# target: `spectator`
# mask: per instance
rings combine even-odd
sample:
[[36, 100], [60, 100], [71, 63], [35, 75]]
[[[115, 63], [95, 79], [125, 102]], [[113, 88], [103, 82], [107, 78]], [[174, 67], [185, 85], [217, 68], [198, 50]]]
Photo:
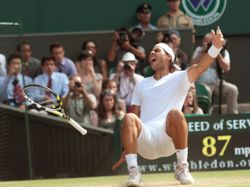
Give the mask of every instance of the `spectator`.
[[112, 77], [110, 77], [111, 80], [115, 80], [117, 84], [118, 86], [119, 84], [118, 91], [118, 97], [125, 100], [127, 108], [127, 111], [129, 111], [130, 106], [133, 92], [136, 84], [137, 83], [143, 79], [143, 76], [139, 75], [140, 74], [135, 73], [136, 66], [137, 64], [137, 60], [135, 57], [135, 55], [130, 52], [126, 52], [128, 53], [125, 53], [122, 59], [123, 63], [125, 64], [123, 70], [120, 74], [117, 74]]
[[98, 59], [97, 54], [97, 46], [95, 42], [91, 40], [88, 40], [84, 41], [84, 42], [82, 46], [82, 51], [88, 50], [91, 51], [94, 58], [94, 65], [95, 71], [102, 74], [103, 78], [103, 80], [109, 79], [108, 78], [108, 69], [106, 61], [103, 59]]
[[156, 44], [159, 43], [164, 43], [168, 44], [172, 41], [171, 40], [170, 36], [168, 32], [166, 33], [165, 33], [161, 31], [157, 33], [156, 40]]
[[107, 56], [108, 61], [117, 63], [120, 62], [123, 56], [126, 52], [130, 52], [134, 54], [138, 60], [144, 60], [146, 56], [145, 51], [145, 49], [141, 46], [137, 44], [138, 45], [133, 45], [131, 41], [130, 34], [128, 30], [125, 28], [123, 27], [114, 32], [112, 43], [108, 53], [108, 58]]
[[158, 28], [156, 27], [155, 26], [151, 24], [151, 19], [152, 13], [151, 15], [152, 7], [151, 5], [147, 3], [142, 3], [144, 4], [139, 5], [136, 10], [138, 23], [135, 27], [137, 27], [143, 30], [155, 30]]
[[55, 43], [51, 45], [49, 50], [50, 50], [51, 55], [54, 57], [56, 64], [56, 71], [66, 74], [69, 77], [75, 75], [77, 75], [77, 71], [75, 65], [73, 61], [66, 57], [65, 56], [65, 52], [64, 47], [60, 44]]
[[[55, 61], [53, 57], [43, 57], [41, 61], [42, 68], [43, 70], [43, 74], [39, 75], [34, 79], [34, 83], [37, 84], [41, 85], [46, 86], [51, 89], [56, 93], [62, 97], [64, 97], [67, 95], [68, 91], [68, 79], [66, 75], [64, 73], [56, 72], [56, 65]], [[49, 100], [49, 97], [45, 97], [44, 100]]]
[[[117, 83], [113, 80], [105, 80], [103, 83], [102, 90], [109, 90], [113, 91], [116, 96], [117, 94]], [[117, 97], [118, 101], [118, 105], [119, 109], [120, 110], [125, 113], [126, 113], [126, 104], [124, 100], [120, 98]]]
[[90, 125], [92, 124], [92, 120], [91, 115], [93, 111], [90, 111], [95, 109], [97, 105], [97, 101], [95, 96], [94, 95], [87, 92], [80, 76], [76, 75], [78, 76], [74, 76], [70, 77], [68, 87], [69, 85], [69, 92], [63, 100], [63, 106], [65, 113], [74, 119], [82, 124], [86, 125]]
[[19, 107], [20, 109], [24, 109], [25, 107], [24, 102], [24, 98], [22, 89], [25, 84], [29, 84], [32, 83], [32, 79], [28, 76], [24, 76], [20, 73], [21, 69], [21, 59], [20, 55], [16, 54], [12, 54], [8, 57], [7, 64], [7, 75], [3, 76], [0, 77], [0, 103], [4, 103], [10, 105], [10, 106]]
[[7, 75], [6, 74], [6, 59], [5, 55], [4, 55], [0, 53], [0, 77], [3, 76]]
[[172, 41], [174, 51], [176, 55], [176, 64], [180, 67], [181, 67], [182, 70], [185, 70], [187, 68], [188, 64], [188, 57], [187, 53], [183, 51], [180, 47], [181, 41], [181, 36], [179, 32], [180, 31], [174, 30], [176, 29], [171, 29], [169, 32], [171, 43]]
[[23, 73], [27, 76], [31, 77], [33, 79], [40, 74], [42, 74], [42, 70], [40, 60], [32, 56], [32, 52], [31, 45], [27, 42], [23, 42], [17, 46], [17, 52], [20, 53], [21, 56], [23, 61]]
[[182, 110], [184, 114], [203, 114], [203, 113], [202, 109], [198, 106], [197, 101], [197, 99], [194, 91], [190, 89], [188, 92], [188, 93], [184, 102], [184, 104]]
[[87, 93], [91, 93], [96, 96], [97, 99], [100, 95], [102, 91], [102, 83], [103, 79], [101, 74], [94, 71], [94, 58], [92, 54], [87, 51], [83, 51], [78, 57], [77, 61], [78, 65], [78, 71], [79, 75], [82, 79], [84, 86], [85, 84], [85, 89], [89, 92]]
[[118, 102], [116, 95], [112, 90], [108, 90], [108, 89], [103, 91], [100, 97], [99, 105], [98, 106], [98, 121], [99, 127], [114, 130], [116, 124], [117, 125], [123, 119], [124, 115], [124, 113], [119, 109]]
[[121, 61], [117, 63], [116, 66], [110, 69], [109, 72], [110, 76], [109, 74], [109, 80], [112, 76], [113, 77], [116, 75], [121, 75], [119, 74], [123, 71], [124, 65], [125, 64]]
[[[201, 76], [198, 81], [198, 83], [200, 83], [204, 84], [209, 88], [210, 94], [216, 97], [220, 96], [220, 81], [222, 81], [222, 100], [226, 100], [227, 106], [227, 113], [230, 114], [237, 114], [238, 112], [238, 94], [239, 94], [237, 86], [224, 80], [221, 76], [220, 78], [220, 73], [227, 73], [229, 72], [231, 67], [230, 64], [230, 56], [228, 51], [225, 45], [221, 51], [221, 52], [215, 60], [216, 63], [213, 63]], [[197, 64], [201, 58], [201, 57], [207, 50], [210, 46], [212, 41], [212, 37], [210, 33], [205, 35], [202, 41], [202, 46], [198, 46], [195, 50], [192, 59], [192, 64]]]
[[[189, 16], [184, 15], [184, 13], [180, 10], [179, 6], [180, 7], [181, 0], [167, 0], [167, 4], [169, 9], [167, 13], [160, 17], [157, 22], [157, 27], [161, 29], [192, 29], [194, 35], [195, 31], [194, 26], [192, 20]], [[194, 36], [193, 34], [193, 43], [194, 41]]]

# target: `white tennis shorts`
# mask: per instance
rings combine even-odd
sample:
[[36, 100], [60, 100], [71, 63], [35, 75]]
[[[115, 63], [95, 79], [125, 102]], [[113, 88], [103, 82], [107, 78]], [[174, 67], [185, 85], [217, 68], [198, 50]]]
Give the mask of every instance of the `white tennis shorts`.
[[138, 153], [138, 154], [147, 159], [153, 160], [162, 157], [168, 157], [175, 153], [175, 147], [173, 143], [172, 138], [167, 135], [165, 128], [165, 123], [160, 127], [162, 128], [155, 128], [149, 127], [145, 125], [141, 122], [142, 128], [139, 136], [137, 141], [138, 145], [137, 149]]

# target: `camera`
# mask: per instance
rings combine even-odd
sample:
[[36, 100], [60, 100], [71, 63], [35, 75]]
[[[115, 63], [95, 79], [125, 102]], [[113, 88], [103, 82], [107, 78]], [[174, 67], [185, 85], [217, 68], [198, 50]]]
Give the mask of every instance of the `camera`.
[[132, 70], [130, 66], [127, 64], [129, 63], [125, 63], [124, 66], [124, 70]]
[[118, 32], [119, 38], [119, 42], [121, 43], [127, 41], [129, 41], [129, 34], [128, 30], [124, 27], [123, 27], [116, 29], [117, 34]]
[[128, 41], [128, 34], [124, 31], [118, 31], [119, 37], [119, 41], [122, 42]]
[[137, 47], [141, 41], [144, 36], [145, 36], [145, 32], [140, 28], [138, 27], [134, 27], [129, 30], [125, 27], [121, 27], [117, 29], [116, 28], [116, 32], [119, 34], [119, 38], [120, 38], [118, 42], [120, 44], [124, 42], [129, 41], [132, 46]]
[[75, 82], [74, 85], [75, 87], [80, 88], [82, 86], [80, 82]]

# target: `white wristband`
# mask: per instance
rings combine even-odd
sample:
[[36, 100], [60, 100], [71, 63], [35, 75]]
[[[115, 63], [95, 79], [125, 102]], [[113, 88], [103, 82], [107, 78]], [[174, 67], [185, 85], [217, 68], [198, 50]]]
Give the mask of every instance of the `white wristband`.
[[220, 49], [216, 48], [213, 44], [209, 49], [208, 52], [209, 56], [213, 58], [216, 58], [220, 52], [221, 51], [221, 47]]

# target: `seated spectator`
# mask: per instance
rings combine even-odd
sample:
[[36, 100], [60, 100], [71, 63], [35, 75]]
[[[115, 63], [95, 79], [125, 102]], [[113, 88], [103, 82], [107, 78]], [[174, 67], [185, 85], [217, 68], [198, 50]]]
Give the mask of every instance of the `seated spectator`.
[[159, 43], [164, 43], [168, 44], [172, 41], [171, 40], [170, 36], [168, 32], [166, 33], [165, 33], [161, 31], [157, 33], [156, 40], [156, 44]]
[[[108, 90], [106, 89], [113, 91], [115, 95], [116, 94], [117, 96], [117, 85], [116, 81], [112, 80], [105, 80], [103, 83], [102, 90]], [[124, 111], [122, 112], [126, 113], [126, 104], [124, 100], [122, 99], [117, 97], [118, 101], [118, 104], [119, 110]]]
[[122, 59], [123, 64], [124, 62], [124, 67], [121, 73], [117, 75], [117, 74], [112, 77], [110, 77], [111, 80], [115, 80], [118, 86], [118, 97], [125, 100], [127, 108], [127, 111], [131, 111], [129, 109], [130, 107], [132, 96], [136, 83], [143, 79], [144, 77], [136, 73], [135, 72], [136, 67], [137, 63], [137, 58], [136, 60], [135, 55], [130, 52], [126, 52], [128, 53], [125, 53]]
[[152, 12], [152, 7], [151, 5], [147, 3], [143, 3], [138, 6], [136, 10], [138, 23], [135, 27], [137, 27], [143, 30], [156, 30], [157, 28], [157, 27], [151, 24], [151, 19], [152, 15], [151, 10]]
[[117, 63], [121, 61], [123, 56], [126, 52], [130, 52], [134, 54], [138, 60], [144, 60], [146, 56], [145, 51], [145, 49], [141, 46], [137, 44], [138, 45], [133, 45], [133, 43], [131, 41], [130, 34], [128, 30], [126, 28], [122, 27], [123, 28], [120, 28], [114, 32], [112, 43], [108, 53], [108, 57], [107, 58], [109, 62], [113, 62]]
[[[238, 93], [239, 95], [238, 89], [235, 85], [224, 80], [223, 76], [224, 74], [229, 72], [231, 67], [230, 64], [230, 56], [228, 51], [225, 45], [216, 59], [215, 58], [216, 63], [213, 63], [201, 76], [198, 81], [198, 83], [200, 83], [204, 84], [208, 87], [209, 87], [210, 94], [216, 97], [217, 97], [221, 94], [223, 100], [226, 100], [227, 106], [227, 113], [230, 114], [237, 114], [238, 112]], [[207, 51], [211, 44], [212, 37], [210, 33], [205, 35], [202, 41], [202, 46], [198, 46], [195, 50], [192, 59], [191, 63], [194, 64], [198, 63], [202, 55]], [[220, 83], [222, 83], [222, 91], [220, 94]]]
[[[37, 84], [41, 85], [46, 86], [54, 91], [54, 92], [62, 97], [65, 97], [67, 94], [69, 89], [68, 86], [68, 79], [66, 75], [64, 73], [56, 72], [56, 68], [57, 69], [55, 61], [53, 57], [43, 57], [41, 61], [42, 68], [43, 70], [43, 74], [39, 75], [34, 79], [34, 83]], [[49, 96], [47, 96], [43, 99], [46, 100], [50, 100]]]
[[56, 64], [56, 71], [66, 74], [69, 77], [75, 75], [77, 75], [77, 71], [75, 65], [73, 61], [66, 57], [65, 56], [65, 52], [64, 47], [60, 44], [55, 43], [51, 45], [49, 50], [50, 50], [51, 55], [54, 57]]
[[87, 92], [80, 76], [72, 76], [71, 78], [70, 76], [68, 87], [69, 85], [69, 92], [63, 100], [63, 106], [65, 113], [75, 120], [85, 125], [90, 125], [92, 124], [91, 113], [96, 107], [97, 105], [97, 101], [95, 96], [94, 95]]
[[114, 67], [109, 70], [109, 80], [110, 78], [110, 77], [114, 77], [116, 75], [120, 75], [120, 74], [122, 71], [124, 67], [124, 63], [121, 61], [117, 63], [115, 67]]
[[176, 64], [183, 70], [185, 70], [188, 66], [188, 57], [187, 53], [183, 51], [180, 47], [181, 41], [181, 36], [179, 32], [180, 31], [174, 30], [176, 29], [172, 29], [168, 31], [170, 32], [169, 33], [170, 39], [172, 43], [174, 51], [176, 55], [177, 61], [176, 59]]
[[81, 50], [82, 48], [82, 51], [88, 50], [91, 51], [94, 58], [94, 65], [95, 71], [102, 74], [103, 78], [103, 80], [109, 79], [108, 78], [108, 67], [106, 61], [103, 59], [98, 59], [97, 52], [97, 46], [95, 42], [91, 40], [85, 40], [83, 44]]
[[78, 74], [82, 79], [84, 86], [85, 84], [85, 89], [89, 92], [87, 93], [91, 93], [96, 96], [97, 99], [100, 95], [102, 91], [102, 83], [103, 79], [101, 74], [94, 71], [94, 58], [92, 54], [87, 51], [83, 51], [78, 57], [77, 62], [78, 69]]
[[108, 129], [113, 130], [115, 129], [115, 125], [119, 125], [120, 121], [123, 119], [124, 115], [124, 114], [120, 109], [119, 111], [118, 101], [115, 94], [112, 90], [104, 90], [101, 95], [100, 98], [97, 112], [98, 114], [98, 121], [99, 127], [105, 128]]
[[0, 53], [0, 77], [3, 76], [5, 76], [7, 71], [6, 70], [6, 59], [5, 55]]
[[42, 74], [42, 69], [41, 65], [40, 60], [39, 60], [32, 56], [32, 52], [31, 45], [27, 42], [23, 42], [17, 46], [17, 52], [21, 55], [23, 62], [23, 73], [27, 76], [31, 77], [33, 79], [40, 74]]
[[23, 75], [20, 73], [22, 64], [21, 63], [21, 59], [20, 55], [16, 54], [13, 54], [8, 57], [7, 64], [7, 75], [3, 76], [0, 77], [0, 103], [4, 103], [9, 105], [11, 106], [18, 107], [21, 109], [25, 109], [23, 92], [22, 88], [23, 88], [25, 84], [30, 84], [32, 83], [32, 79], [25, 75], [23, 80]]
[[195, 93], [191, 88], [188, 92], [188, 93], [184, 102], [184, 104], [182, 110], [184, 114], [203, 114], [203, 113], [202, 109], [198, 106], [197, 101], [197, 99]]

